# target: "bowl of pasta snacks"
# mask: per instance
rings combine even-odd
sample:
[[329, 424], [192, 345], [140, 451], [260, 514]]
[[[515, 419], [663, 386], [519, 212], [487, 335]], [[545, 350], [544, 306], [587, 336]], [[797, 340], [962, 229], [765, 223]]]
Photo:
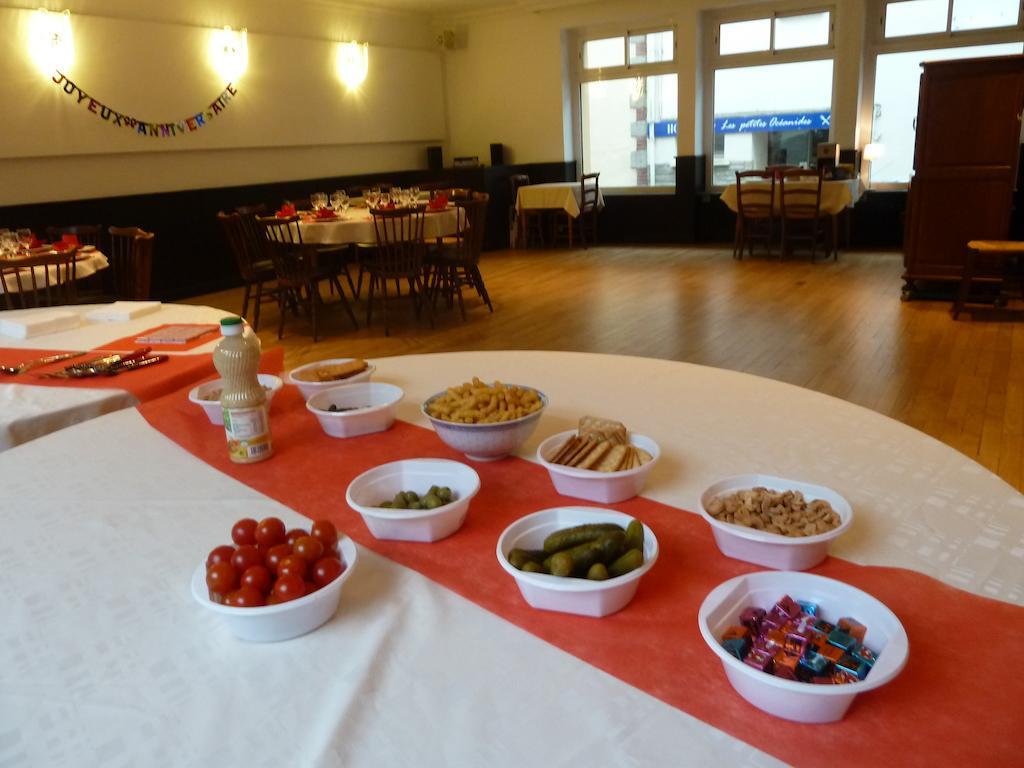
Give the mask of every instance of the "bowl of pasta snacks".
[[650, 472], [660, 456], [659, 446], [649, 437], [629, 432], [621, 422], [590, 416], [580, 418], [578, 429], [562, 432], [545, 439], [538, 448], [537, 459], [548, 471], [556, 490], [563, 495], [607, 504], [619, 502], [637, 495], [642, 491]]
[[487, 384], [475, 377], [472, 381], [451, 387], [428, 398], [422, 406], [422, 412], [431, 422], [435, 431], [443, 442], [473, 461], [488, 461], [503, 458], [513, 453], [530, 438], [548, 401], [544, 393], [529, 387], [499, 382]]
[[701, 513], [710, 525], [718, 547], [726, 556], [781, 570], [798, 571], [814, 567], [827, 556], [830, 543], [852, 525], [853, 509], [845, 498], [829, 488], [782, 478], [757, 474], [748, 474], [726, 478], [710, 486], [701, 496]]

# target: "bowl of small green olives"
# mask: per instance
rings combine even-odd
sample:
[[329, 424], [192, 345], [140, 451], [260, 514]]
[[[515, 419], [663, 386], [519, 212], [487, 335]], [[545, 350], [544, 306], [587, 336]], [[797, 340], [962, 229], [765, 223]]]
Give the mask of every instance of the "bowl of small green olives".
[[378, 539], [433, 542], [453, 534], [463, 525], [472, 499], [480, 489], [480, 478], [472, 468], [459, 462], [443, 459], [407, 459], [377, 466], [361, 474], [350, 483], [346, 492], [346, 503], [361, 515], [371, 533]]
[[652, 531], [640, 521], [611, 509], [581, 506], [552, 508], [530, 514], [512, 523], [499, 537], [496, 552], [499, 563], [515, 580], [525, 601], [534, 608], [594, 617], [602, 617], [619, 611], [633, 599], [643, 575], [654, 565], [659, 553], [658, 542]]

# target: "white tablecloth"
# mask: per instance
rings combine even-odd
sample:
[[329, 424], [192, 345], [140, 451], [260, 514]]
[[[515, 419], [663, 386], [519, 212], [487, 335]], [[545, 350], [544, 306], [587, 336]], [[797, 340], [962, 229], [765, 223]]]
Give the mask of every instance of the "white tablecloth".
[[[0, 452], [70, 425], [116, 410], [137, 405], [138, 401], [132, 394], [116, 387], [116, 379], [111, 380], [111, 388], [63, 388], [33, 384], [32, 372], [15, 377], [0, 377]], [[80, 327], [72, 330], [24, 339], [15, 339], [0, 335], [0, 347], [23, 349], [62, 350], [89, 350], [107, 342], [161, 325], [173, 323], [216, 323], [230, 313], [207, 306], [164, 304], [156, 312], [125, 322], [84, 322]], [[184, 352], [188, 354], [210, 353], [219, 338], [214, 336], [209, 342]], [[59, 308], [63, 311], [73, 311], [83, 316], [100, 305], [77, 305]], [[45, 310], [15, 310], [0, 313], [0, 318], [10, 318]]]
[[[846, 208], [856, 204], [865, 190], [860, 178], [844, 180], [827, 180], [823, 182], [821, 205], [822, 210], [835, 216]], [[722, 191], [721, 201], [734, 212], [739, 211], [735, 184], [730, 184]], [[771, 186], [770, 182], [744, 182], [744, 190], [769, 190]], [[810, 182], [787, 182], [787, 188], [814, 189], [817, 184], [817, 180]], [[780, 185], [776, 181], [773, 207], [778, 211], [780, 204]]]
[[[526, 185], [518, 188], [516, 204], [517, 210], [528, 209], [546, 209], [563, 210], [574, 218], [580, 216], [581, 196], [580, 182], [562, 182]], [[599, 188], [597, 205], [598, 209], [604, 208], [603, 194]]]
[[[80, 254], [75, 263], [75, 279], [79, 280], [87, 278], [104, 269], [109, 268], [109, 262], [106, 256], [98, 250], [94, 250], [85, 254]], [[12, 275], [7, 275], [0, 283], [0, 293], [7, 291], [15, 293], [19, 290], [17, 279]], [[45, 285], [46, 281], [42, 271], [43, 267], [35, 267], [38, 285]], [[57, 267], [52, 265], [47, 267], [51, 283], [56, 280]], [[32, 283], [31, 278], [26, 272], [22, 279], [22, 284], [29, 287]]]
[[[303, 240], [308, 243], [325, 244], [376, 243], [376, 234], [371, 212], [365, 208], [350, 208], [344, 215], [343, 220], [319, 221], [301, 221], [299, 225]], [[458, 225], [457, 209], [453, 206], [442, 211], [426, 211], [424, 222], [424, 239], [429, 241], [455, 233]]]
[[[124, 410], [50, 435], [6, 453], [0, 511], [4, 621], [0, 622], [0, 757], [6, 765], [221, 765], [468, 766], [575, 765], [597, 749], [596, 765], [778, 765], [773, 758], [595, 669], [413, 572], [363, 549], [334, 619], [308, 636], [270, 646], [239, 642], [191, 597], [188, 584], [194, 568], [237, 518], [279, 515], [290, 527], [300, 516], [205, 465], [150, 428], [136, 411]], [[1015, 603], [1024, 603], [1024, 497], [977, 464], [921, 433], [862, 408], [791, 386], [730, 372], [671, 362], [570, 353], [484, 352], [379, 359], [376, 378], [405, 388], [398, 416], [425, 425], [418, 406], [427, 395], [474, 375], [535, 384], [552, 400], [523, 456], [531, 456], [542, 438], [573, 425], [584, 412], [611, 416], [660, 441], [662, 455], [645, 495], [693, 510], [700, 491], [715, 478], [742, 471], [770, 472], [825, 483], [844, 493], [856, 509], [856, 523], [833, 547], [836, 554], [863, 563], [898, 565], [928, 573], [964, 589]]]

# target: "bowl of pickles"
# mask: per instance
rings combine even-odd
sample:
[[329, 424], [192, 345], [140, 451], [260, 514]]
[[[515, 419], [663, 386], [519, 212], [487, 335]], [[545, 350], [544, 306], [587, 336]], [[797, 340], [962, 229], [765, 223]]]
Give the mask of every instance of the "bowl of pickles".
[[429, 542], [437, 541], [453, 534], [464, 524], [472, 498], [480, 491], [479, 475], [469, 466], [453, 460], [424, 458], [401, 460], [377, 466], [356, 477], [346, 489], [346, 503], [361, 515], [371, 533], [378, 539]]
[[640, 521], [611, 509], [579, 506], [547, 509], [523, 517], [511, 524], [499, 537], [496, 552], [499, 563], [515, 580], [525, 601], [534, 608], [602, 618], [623, 609], [635, 596], [641, 578], [655, 563], [659, 554], [658, 542], [652, 531]]

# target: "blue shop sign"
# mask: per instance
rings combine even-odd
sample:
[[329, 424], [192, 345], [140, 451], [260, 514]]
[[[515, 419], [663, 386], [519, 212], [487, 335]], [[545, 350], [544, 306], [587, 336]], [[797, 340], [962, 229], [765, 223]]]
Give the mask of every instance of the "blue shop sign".
[[714, 130], [715, 134], [769, 132], [803, 130], [829, 130], [831, 115], [830, 111], [823, 112], [738, 116], [714, 118]]
[[668, 120], [658, 121], [653, 123], [653, 135], [655, 138], [662, 137], [673, 137], [677, 136], [677, 120]]

